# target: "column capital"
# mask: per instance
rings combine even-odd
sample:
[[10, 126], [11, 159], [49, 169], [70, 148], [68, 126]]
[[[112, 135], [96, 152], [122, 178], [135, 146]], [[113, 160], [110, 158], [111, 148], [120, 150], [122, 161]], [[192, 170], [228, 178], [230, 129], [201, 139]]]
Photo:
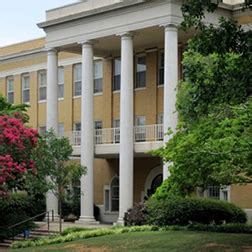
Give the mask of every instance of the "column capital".
[[96, 41], [94, 40], [84, 40], [80, 42], [77, 43], [79, 44], [83, 47], [92, 47]]
[[60, 51], [55, 48], [45, 48], [45, 51], [49, 54], [56, 54]]
[[178, 29], [178, 25], [174, 23], [168, 22], [170, 23], [166, 23], [159, 26], [162, 27], [166, 28], [165, 29], [165, 31], [177, 31]]
[[122, 39], [126, 39], [131, 38], [132, 39], [134, 37], [135, 33], [128, 31], [126, 32], [124, 32], [116, 34], [116, 36], [120, 36]]

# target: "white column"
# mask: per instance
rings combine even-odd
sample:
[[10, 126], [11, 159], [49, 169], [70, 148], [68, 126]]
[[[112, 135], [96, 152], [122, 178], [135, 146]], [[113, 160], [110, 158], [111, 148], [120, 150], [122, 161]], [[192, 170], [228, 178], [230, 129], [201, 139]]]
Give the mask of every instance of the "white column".
[[132, 34], [128, 33], [121, 35], [121, 81], [120, 104], [120, 142], [119, 183], [119, 216], [118, 223], [123, 224], [124, 213], [133, 206], [133, 170], [134, 156], [133, 149], [134, 145], [133, 140], [133, 39]]
[[[47, 111], [46, 126], [47, 130], [53, 129], [56, 134], [57, 134], [58, 130], [58, 58], [57, 51], [54, 49], [50, 49], [47, 53]], [[49, 191], [46, 196], [46, 205], [47, 211], [49, 211], [53, 210], [54, 211], [54, 215], [57, 219], [59, 217], [58, 212], [58, 202], [57, 198], [53, 193]], [[50, 180], [50, 177], [46, 179]]]
[[52, 49], [48, 51], [47, 56], [47, 126], [47, 130], [52, 129], [53, 129], [56, 134], [57, 134], [58, 128], [58, 58], [57, 51], [53, 49]]
[[[175, 132], [178, 121], [178, 118], [176, 110], [176, 95], [177, 91], [178, 73], [178, 35], [177, 26], [170, 24], [165, 27], [165, 56], [164, 85], [164, 133], [166, 133], [169, 128], [174, 132]], [[168, 168], [169, 164], [163, 164], [163, 179], [165, 180], [169, 175]], [[173, 135], [164, 135], [164, 145]]]
[[94, 218], [93, 201], [94, 190], [93, 177], [94, 148], [94, 135], [93, 104], [94, 73], [93, 50], [93, 45], [91, 41], [87, 41], [82, 44], [82, 86], [81, 109], [81, 164], [87, 168], [87, 174], [81, 177], [81, 214], [80, 219], [76, 222], [84, 224], [95, 224], [97, 223]]

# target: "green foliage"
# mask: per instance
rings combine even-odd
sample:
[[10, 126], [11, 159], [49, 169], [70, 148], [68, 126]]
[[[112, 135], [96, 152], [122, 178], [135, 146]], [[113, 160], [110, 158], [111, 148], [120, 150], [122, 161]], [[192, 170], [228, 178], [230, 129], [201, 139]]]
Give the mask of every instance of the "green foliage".
[[30, 105], [25, 104], [21, 104], [15, 105], [8, 103], [5, 97], [0, 94], [0, 116], [5, 115], [7, 115], [11, 117], [15, 117], [22, 118], [23, 123], [27, 123], [29, 121], [29, 117], [26, 113], [29, 106]]
[[[38, 194], [45, 193], [50, 189], [57, 197], [61, 196], [63, 200], [66, 189], [68, 189], [70, 185], [74, 185], [80, 178], [85, 172], [85, 168], [79, 164], [69, 159], [73, 151], [72, 147], [69, 142], [68, 138], [57, 138], [53, 131], [49, 131], [43, 136], [39, 140], [37, 148], [33, 151], [33, 159], [35, 163], [36, 169], [36, 174], [30, 172], [27, 176], [27, 184], [26, 189], [30, 194], [34, 195]], [[50, 177], [50, 180], [46, 180], [46, 177]]]
[[173, 162], [169, 168], [171, 174], [167, 181], [158, 189], [156, 194], [161, 194], [170, 191], [170, 193], [183, 196], [190, 194], [198, 187], [205, 189], [210, 185], [227, 185], [231, 183], [243, 183], [252, 182], [252, 127], [252, 98], [247, 103], [232, 107], [222, 107], [218, 114], [214, 113], [205, 118], [203, 118], [196, 124], [191, 126], [186, 129], [180, 129], [169, 142], [168, 141], [163, 149], [156, 151], [156, 154], [162, 157], [165, 162]]
[[87, 230], [76, 232], [70, 233], [66, 235], [62, 236], [58, 236], [50, 238], [43, 238], [38, 240], [32, 241], [21, 241], [15, 242], [12, 244], [12, 248], [18, 248], [33, 247], [52, 244], [57, 244], [65, 242], [69, 242], [81, 239], [86, 239], [90, 238], [103, 236], [108, 235], [125, 233], [130, 232], [137, 232], [154, 231], [158, 231], [159, 229], [158, 227], [154, 226], [135, 226], [133, 227], [128, 227], [122, 228], [124, 227], [116, 228], [112, 229], [112, 228], [103, 229]]
[[64, 230], [62, 233], [63, 236], [67, 235], [71, 233], [83, 231], [88, 231], [95, 230], [91, 228], [79, 227], [70, 227], [65, 229]]
[[[8, 230], [7, 227], [34, 216], [45, 212], [45, 201], [42, 197], [41, 199], [32, 197], [22, 194], [13, 194], [6, 198], [0, 198], [0, 210], [1, 214], [0, 219], [0, 238], [6, 238], [12, 234], [12, 230]], [[29, 227], [33, 226], [33, 222], [28, 222], [14, 229], [15, 234], [22, 232], [25, 227]], [[40, 219], [36, 219], [40, 220], [45, 216], [40, 216]]]
[[124, 222], [125, 226], [138, 226], [145, 225], [146, 223], [147, 215], [146, 208], [144, 203], [138, 203], [133, 206], [133, 208], [129, 209], [125, 214], [124, 218]]
[[244, 223], [248, 220], [244, 211], [238, 207], [230, 203], [222, 201], [216, 200], [205, 199], [191, 198], [182, 198], [169, 196], [162, 199], [158, 199], [155, 197], [150, 198], [147, 202], [147, 220], [149, 224], [154, 225], [162, 226], [171, 225], [187, 225], [191, 223], [196, 223], [209, 224], [213, 223], [217, 224], [228, 223]]
[[190, 231], [201, 231], [212, 232], [231, 233], [239, 233], [252, 234], [252, 225], [235, 223], [227, 223], [229, 224], [218, 225], [214, 225], [194, 224], [188, 225], [186, 229]]
[[[217, 8], [219, 4], [223, 2], [222, 0], [185, 0], [181, 8], [182, 14], [184, 19], [182, 23], [181, 22], [181, 27], [185, 30], [187, 30], [192, 27], [194, 27], [198, 29], [204, 30], [205, 26], [203, 22], [205, 18], [205, 12], [214, 12]], [[252, 1], [250, 0], [244, 0], [243, 7], [242, 11], [243, 10], [248, 9], [252, 10]]]

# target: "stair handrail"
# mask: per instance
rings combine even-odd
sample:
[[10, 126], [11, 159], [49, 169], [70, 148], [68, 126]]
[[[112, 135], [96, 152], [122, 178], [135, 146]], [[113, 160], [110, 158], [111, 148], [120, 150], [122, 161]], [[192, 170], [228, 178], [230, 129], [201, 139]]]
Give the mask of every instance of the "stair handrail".
[[20, 225], [35, 219], [38, 217], [43, 216], [41, 215], [46, 215], [47, 217], [47, 223], [48, 231], [50, 230], [50, 212], [52, 213], [51, 217], [52, 221], [51, 222], [54, 222], [54, 210], [51, 210], [41, 213], [29, 218], [17, 223], [12, 225], [6, 228], [9, 230], [12, 230], [12, 239], [14, 240], [15, 235], [14, 232], [14, 227], [20, 226]]

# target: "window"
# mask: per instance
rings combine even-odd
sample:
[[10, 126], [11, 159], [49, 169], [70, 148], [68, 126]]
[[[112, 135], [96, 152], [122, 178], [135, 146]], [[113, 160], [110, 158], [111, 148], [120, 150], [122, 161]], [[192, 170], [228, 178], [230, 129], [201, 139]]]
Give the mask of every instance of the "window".
[[136, 142], [140, 142], [145, 141], [146, 137], [146, 132], [145, 123], [146, 121], [145, 116], [136, 116], [135, 119], [135, 126], [138, 126], [136, 127], [135, 128], [135, 140]]
[[64, 135], [64, 123], [58, 123], [58, 135], [59, 137], [63, 137]]
[[7, 77], [7, 101], [10, 103], [14, 103], [14, 78], [12, 77]]
[[159, 113], [157, 116], [157, 124], [163, 124], [163, 113]]
[[81, 64], [77, 64], [75, 65], [74, 66], [74, 96], [81, 96], [82, 82], [82, 66]]
[[23, 103], [27, 103], [30, 102], [30, 79], [29, 74], [23, 74], [22, 77], [22, 101]]
[[102, 126], [102, 121], [98, 120], [94, 122], [95, 134], [95, 144], [101, 144], [102, 142], [102, 130], [101, 132]]
[[46, 72], [45, 70], [41, 70], [43, 71], [39, 71], [38, 75], [39, 91], [39, 101], [42, 101], [46, 100], [46, 87], [47, 83], [46, 85], [47, 82], [46, 77], [47, 79]]
[[102, 93], [103, 89], [103, 66], [102, 61], [96, 61], [94, 64], [94, 93]]
[[38, 131], [40, 135], [44, 135], [46, 132], [46, 126], [39, 126]]
[[115, 128], [114, 133], [114, 142], [116, 143], [120, 143], [120, 119], [116, 119], [114, 120], [113, 121], [113, 128]]
[[121, 60], [120, 58], [116, 58], [115, 60], [114, 58], [113, 65], [113, 91], [120, 90], [121, 74]]
[[58, 98], [64, 98], [64, 67], [59, 67], [58, 70]]
[[146, 86], [146, 56], [137, 56], [136, 59], [136, 77], [135, 88], [142, 88]]
[[81, 131], [81, 123], [80, 122], [76, 122], [75, 124], [74, 122], [74, 128], [73, 126], [74, 130], [75, 131]]
[[208, 189], [208, 197], [211, 198], [216, 199], [220, 199], [220, 187], [218, 186], [209, 186]]
[[111, 182], [111, 189], [110, 187], [111, 193], [111, 211], [119, 211], [119, 177], [114, 177]]
[[158, 78], [158, 85], [164, 85], [164, 52], [160, 52], [159, 55], [159, 62], [158, 67], [159, 65]]

